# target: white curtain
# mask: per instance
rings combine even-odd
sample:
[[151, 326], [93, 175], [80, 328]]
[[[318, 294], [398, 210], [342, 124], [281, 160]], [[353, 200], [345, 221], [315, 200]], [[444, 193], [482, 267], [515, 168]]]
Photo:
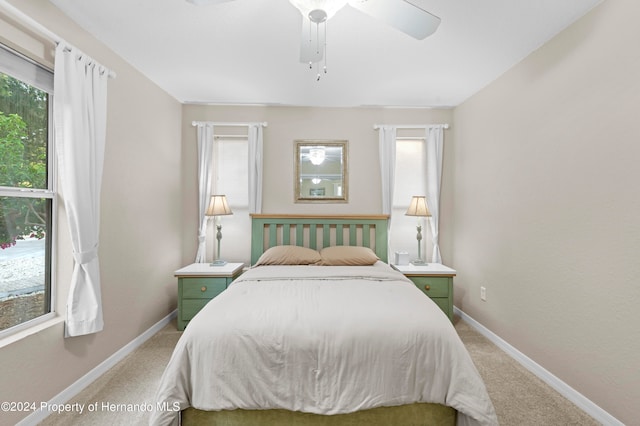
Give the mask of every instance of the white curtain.
[[[389, 219], [387, 223], [388, 230], [387, 237], [387, 247], [389, 252], [390, 246], [390, 239], [391, 217], [393, 206], [393, 197], [395, 177], [396, 153], [396, 135], [397, 131], [396, 127], [390, 126], [381, 126], [379, 129], [379, 158], [381, 175], [382, 201], [382, 210], [383, 214], [389, 215]], [[389, 262], [392, 259], [387, 253]]]
[[262, 124], [250, 124], [248, 127], [248, 159], [249, 209], [249, 213], [261, 213], [262, 209], [262, 186], [263, 164], [263, 128]]
[[198, 240], [198, 246], [195, 263], [206, 263], [206, 242], [208, 218], [205, 214], [211, 197], [211, 179], [213, 172], [213, 159], [214, 126], [206, 123], [198, 123], [197, 128], [198, 158], [198, 199], [199, 203]]
[[396, 127], [390, 126], [380, 126], [379, 131], [379, 155], [382, 186], [382, 213], [391, 216], [393, 204], [393, 196], [395, 176], [396, 150], [396, 135], [397, 131]]
[[443, 151], [443, 141], [444, 125], [425, 127], [426, 139], [426, 185], [427, 189], [426, 194], [426, 199], [427, 205], [432, 216], [430, 222], [432, 234], [433, 250], [431, 262], [438, 263], [442, 262], [439, 245], [439, 232], [440, 196], [442, 173]]
[[103, 316], [101, 298], [99, 261], [98, 256], [100, 217], [100, 194], [103, 168], [106, 132], [107, 102], [107, 83], [109, 71], [72, 47], [59, 43], [56, 49], [54, 75], [54, 135], [58, 161], [61, 189], [64, 199], [75, 263], [72, 274], [67, 305], [65, 336], [69, 337], [95, 333], [103, 330]]

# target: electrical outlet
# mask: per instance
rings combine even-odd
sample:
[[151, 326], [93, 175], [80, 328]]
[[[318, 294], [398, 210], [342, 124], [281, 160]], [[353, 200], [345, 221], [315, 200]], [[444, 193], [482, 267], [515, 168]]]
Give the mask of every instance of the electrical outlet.
[[483, 286], [481, 286], [480, 289], [480, 298], [482, 301], [486, 301], [486, 288]]

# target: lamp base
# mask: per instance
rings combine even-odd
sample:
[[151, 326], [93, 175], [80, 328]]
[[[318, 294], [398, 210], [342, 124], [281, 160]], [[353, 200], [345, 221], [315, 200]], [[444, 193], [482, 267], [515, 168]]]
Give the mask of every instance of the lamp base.
[[409, 262], [413, 265], [420, 266], [424, 266], [429, 264], [421, 259], [416, 259]]
[[224, 266], [228, 263], [226, 261], [218, 259], [219, 260], [215, 260], [209, 265], [212, 266]]

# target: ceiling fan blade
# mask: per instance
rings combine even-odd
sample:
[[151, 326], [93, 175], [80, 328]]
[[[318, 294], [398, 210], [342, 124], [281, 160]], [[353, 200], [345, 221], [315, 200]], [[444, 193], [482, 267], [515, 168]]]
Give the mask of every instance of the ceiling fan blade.
[[422, 40], [435, 32], [441, 22], [440, 18], [412, 4], [405, 0], [350, 0], [349, 5], [377, 19], [382, 21], [407, 34], [417, 39]]
[[232, 1], [234, 0], [186, 0], [186, 1], [195, 5], [209, 5], [222, 3]]
[[300, 62], [305, 63], [315, 63], [321, 61], [324, 55], [325, 27], [324, 23], [319, 25], [311, 22], [309, 18], [303, 17], [302, 20], [301, 48], [300, 49]]

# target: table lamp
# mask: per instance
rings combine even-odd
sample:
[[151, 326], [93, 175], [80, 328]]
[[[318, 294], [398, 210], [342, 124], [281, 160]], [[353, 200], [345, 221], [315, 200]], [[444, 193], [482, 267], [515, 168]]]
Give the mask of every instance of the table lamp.
[[[431, 214], [428, 209], [425, 196], [413, 196], [410, 203], [409, 207], [405, 215], [409, 216], [426, 217], [431, 217]], [[426, 265], [426, 262], [422, 261], [421, 253], [422, 227], [420, 223], [417, 226], [417, 236], [416, 236], [418, 243], [418, 258], [410, 262], [415, 265]]]
[[[227, 202], [225, 195], [212, 195], [206, 212], [206, 216], [216, 217], [220, 216], [233, 214]], [[217, 232], [216, 236], [217, 242], [217, 246], [216, 259], [212, 260], [211, 266], [224, 266], [227, 262], [220, 258], [220, 246], [222, 235], [221, 231], [222, 227], [220, 223], [216, 222]]]

